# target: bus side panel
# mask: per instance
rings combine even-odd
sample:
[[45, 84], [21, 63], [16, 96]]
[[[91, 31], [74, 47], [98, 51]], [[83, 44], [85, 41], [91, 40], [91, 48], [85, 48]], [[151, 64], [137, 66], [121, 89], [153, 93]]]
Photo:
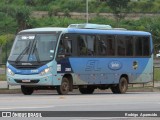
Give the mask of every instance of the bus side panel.
[[71, 67], [77, 79], [74, 80], [74, 83], [77, 84], [118, 84], [120, 79], [121, 75], [127, 75], [129, 79], [129, 83], [144, 83], [148, 82], [152, 80], [153, 69], [152, 65], [153, 60], [149, 58], [70, 58], [69, 62], [70, 60]]
[[130, 83], [144, 83], [148, 82], [153, 81], [153, 54], [151, 58], [148, 58], [148, 59], [147, 65], [146, 63], [145, 65], [147, 58], [139, 58], [140, 64], [139, 62], [138, 68], [139, 66], [139, 71], [138, 69], [134, 76], [134, 78], [131, 82], [130, 80]]

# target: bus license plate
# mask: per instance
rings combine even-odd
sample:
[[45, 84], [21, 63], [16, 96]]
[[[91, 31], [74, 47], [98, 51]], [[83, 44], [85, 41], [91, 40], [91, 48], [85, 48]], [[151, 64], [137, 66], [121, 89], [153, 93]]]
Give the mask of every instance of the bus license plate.
[[22, 80], [22, 82], [28, 83], [32, 81], [30, 80]]

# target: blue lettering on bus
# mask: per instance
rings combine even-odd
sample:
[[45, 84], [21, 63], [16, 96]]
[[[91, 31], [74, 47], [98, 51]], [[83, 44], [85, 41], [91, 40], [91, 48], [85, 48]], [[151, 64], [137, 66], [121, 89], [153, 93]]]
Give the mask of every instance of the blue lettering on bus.
[[99, 61], [97, 60], [89, 60], [86, 65], [85, 71], [100, 71], [101, 69], [100, 67], [99, 69], [98, 63], [99, 65]]

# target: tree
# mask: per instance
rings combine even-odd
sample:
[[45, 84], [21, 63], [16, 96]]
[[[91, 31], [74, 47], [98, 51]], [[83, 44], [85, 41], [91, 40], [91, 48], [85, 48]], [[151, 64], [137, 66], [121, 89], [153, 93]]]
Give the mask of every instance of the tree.
[[25, 0], [25, 4], [27, 5], [34, 6], [35, 5], [34, 0]]
[[112, 10], [114, 15], [115, 15], [117, 22], [117, 23], [122, 19], [124, 19], [127, 14], [129, 10], [129, 4], [127, 4], [131, 1], [129, 0], [106, 0], [111, 10]]
[[57, 13], [61, 11], [59, 10], [61, 10], [59, 6], [51, 6], [51, 7], [48, 12], [49, 17], [56, 16], [59, 14]]
[[[19, 7], [15, 6], [11, 6], [7, 5], [6, 7], [5, 5], [1, 7], [0, 10], [0, 14], [1, 12], [4, 13], [5, 16], [2, 18], [8, 17], [6, 18], [10, 17], [14, 19], [15, 19], [15, 20], [17, 24], [17, 28], [18, 26], [17, 32], [19, 32], [19, 31], [24, 29], [29, 28], [31, 27], [30, 22], [30, 12], [31, 14], [29, 7], [25, 6], [17, 6]], [[5, 20], [4, 22], [6, 22]]]
[[15, 14], [15, 18], [17, 22], [18, 28], [17, 32], [18, 32], [24, 29], [29, 28], [30, 28], [29, 19], [30, 21], [30, 10], [26, 7], [22, 7], [24, 6], [20, 7], [17, 9], [16, 10]]
[[[4, 56], [4, 53], [6, 54], [5, 55], [9, 54], [7, 52], [10, 52], [6, 49], [9, 49], [7, 47], [7, 43], [10, 47], [11, 46], [13, 41], [14, 35], [12, 34], [2, 34], [4, 35], [0, 35], [0, 63], [2, 63], [2, 59], [4, 63], [4, 60], [8, 59], [7, 58], [7, 56]], [[5, 61], [5, 62], [6, 62], [7, 61]], [[5, 52], [4, 52], [4, 51], [5, 51]]]

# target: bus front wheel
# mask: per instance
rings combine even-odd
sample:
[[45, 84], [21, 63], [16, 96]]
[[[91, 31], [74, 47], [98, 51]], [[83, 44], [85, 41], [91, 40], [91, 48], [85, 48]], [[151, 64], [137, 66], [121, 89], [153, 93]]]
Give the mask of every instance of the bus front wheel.
[[61, 85], [57, 87], [57, 91], [59, 95], [64, 95], [68, 94], [69, 90], [69, 86], [70, 86], [68, 78], [64, 77], [63, 77]]
[[22, 85], [21, 88], [22, 93], [25, 95], [31, 95], [34, 91], [35, 90], [31, 87], [27, 87]]

